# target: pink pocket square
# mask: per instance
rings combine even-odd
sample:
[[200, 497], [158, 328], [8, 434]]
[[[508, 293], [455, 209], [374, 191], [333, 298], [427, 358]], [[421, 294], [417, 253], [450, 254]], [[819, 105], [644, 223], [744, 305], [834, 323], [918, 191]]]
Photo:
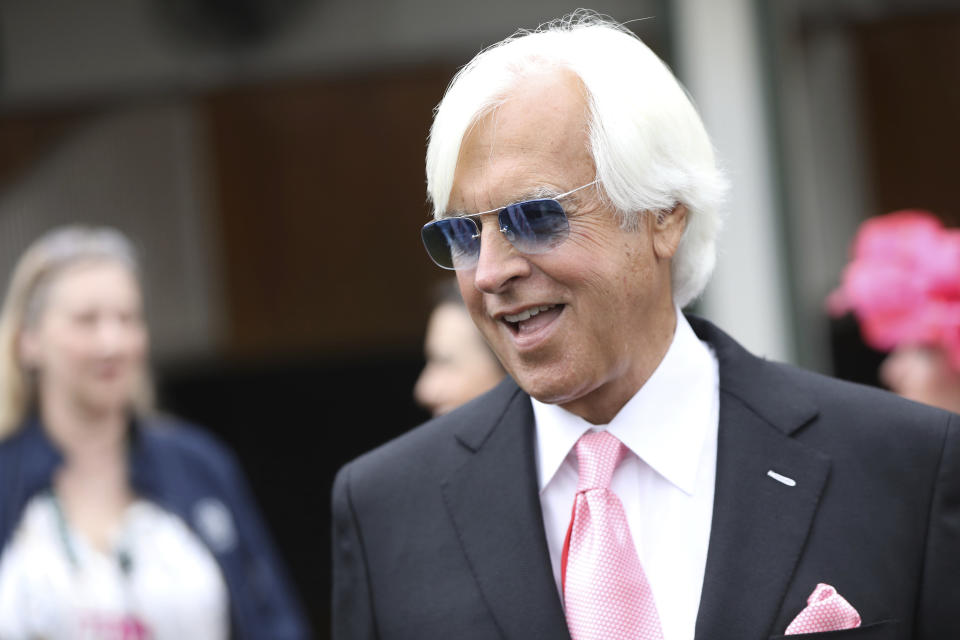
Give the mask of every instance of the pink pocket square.
[[820, 582], [808, 599], [808, 606], [804, 608], [790, 624], [785, 631], [785, 635], [834, 631], [859, 627], [861, 623], [861, 618], [859, 614], [832, 586]]

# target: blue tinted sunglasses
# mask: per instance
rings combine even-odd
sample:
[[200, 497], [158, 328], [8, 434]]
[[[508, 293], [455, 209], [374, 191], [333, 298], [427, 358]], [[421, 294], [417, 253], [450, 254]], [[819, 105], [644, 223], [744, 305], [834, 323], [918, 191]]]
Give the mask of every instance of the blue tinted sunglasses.
[[441, 268], [453, 270], [471, 269], [476, 266], [479, 257], [482, 225], [480, 217], [498, 212], [499, 230], [518, 251], [525, 254], [543, 254], [559, 246], [569, 235], [569, 223], [566, 213], [558, 200], [599, 182], [595, 180], [586, 184], [551, 198], [530, 200], [511, 204], [503, 208], [467, 215], [444, 218], [427, 223], [421, 230], [421, 236], [428, 255]]

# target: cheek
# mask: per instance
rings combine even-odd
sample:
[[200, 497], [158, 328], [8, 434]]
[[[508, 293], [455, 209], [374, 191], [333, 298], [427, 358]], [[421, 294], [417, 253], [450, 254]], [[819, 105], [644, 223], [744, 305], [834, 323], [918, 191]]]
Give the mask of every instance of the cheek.
[[623, 255], [611, 255], [609, 246], [605, 253], [587, 252], [568, 253], [562, 256], [558, 255], [551, 263], [542, 262], [544, 270], [551, 279], [571, 292], [574, 304], [578, 311], [591, 313], [595, 310], [607, 308], [616, 303], [627, 293], [635, 289], [641, 270], [627, 264]]
[[[477, 290], [473, 289], [469, 291], [462, 290], [461, 293], [469, 318], [471, 325], [477, 329], [489, 340], [491, 327], [496, 326], [496, 321], [491, 318], [486, 312], [483, 297]], [[475, 335], [470, 335], [469, 340], [475, 339]], [[474, 332], [471, 327], [471, 334]]]
[[653, 263], [653, 254], [648, 235], [640, 232], [628, 231], [595, 224], [581, 227], [575, 234], [571, 229], [571, 235], [564, 247], [568, 256], [567, 262], [572, 270], [579, 267], [580, 271], [577, 277], [585, 282], [608, 287], [615, 285], [623, 286], [640, 277], [649, 279]]
[[80, 364], [90, 356], [91, 352], [90, 341], [80, 331], [63, 331], [50, 336], [45, 345], [43, 361], [53, 367], [62, 367]]
[[472, 316], [481, 310], [482, 302], [482, 293], [475, 287], [474, 280], [475, 270], [472, 269], [467, 271], [460, 271], [456, 272], [457, 283], [460, 293], [465, 305]]
[[141, 326], [132, 325], [116, 329], [118, 333], [117, 341], [113, 347], [121, 356], [132, 359], [142, 358], [146, 353], [149, 346], [148, 334], [145, 328]]
[[470, 350], [465, 355], [463, 366], [464, 370], [471, 380], [477, 384], [481, 384], [492, 375], [495, 373], [498, 367], [485, 344], [479, 343], [479, 337], [476, 343], [470, 345]]
[[130, 346], [130, 351], [133, 356], [139, 358], [144, 357], [150, 345], [145, 331], [141, 330], [131, 337]]
[[427, 397], [435, 387], [438, 372], [435, 364], [428, 363], [422, 371], [415, 384], [414, 392], [415, 396], [422, 398]]
[[452, 397], [461, 398], [470, 393], [474, 386], [471, 372], [459, 368], [451, 372], [448, 378], [444, 380], [442, 386], [445, 392], [446, 397]]
[[90, 367], [91, 358], [81, 349], [69, 344], [61, 343], [55, 347], [51, 345], [42, 353], [37, 363], [37, 370], [44, 379], [57, 381], [71, 385], [82, 383], [88, 379], [88, 371]]
[[613, 246], [621, 244], [622, 239], [617, 237], [622, 233], [611, 228], [609, 221], [601, 220], [591, 217], [579, 220], [576, 225], [571, 224], [570, 233], [562, 248], [571, 251], [590, 256], [599, 256], [608, 254]]

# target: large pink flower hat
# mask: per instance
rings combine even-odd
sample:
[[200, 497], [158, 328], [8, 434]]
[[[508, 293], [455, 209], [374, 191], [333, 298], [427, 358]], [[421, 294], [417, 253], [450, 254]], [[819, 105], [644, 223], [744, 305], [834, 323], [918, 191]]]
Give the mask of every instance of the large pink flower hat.
[[857, 317], [865, 343], [877, 350], [890, 350], [902, 344], [927, 345], [942, 348], [955, 368], [960, 369], [960, 230], [946, 229], [932, 213], [918, 210], [903, 210], [866, 220], [860, 227], [852, 245], [852, 258], [843, 273], [841, 286], [829, 295], [827, 302], [828, 311], [836, 316], [851, 312]]

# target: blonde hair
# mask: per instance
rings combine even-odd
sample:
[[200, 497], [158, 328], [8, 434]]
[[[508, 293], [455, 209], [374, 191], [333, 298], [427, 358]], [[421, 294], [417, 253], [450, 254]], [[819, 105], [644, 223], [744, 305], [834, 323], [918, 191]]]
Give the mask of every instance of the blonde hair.
[[[34, 241], [21, 257], [14, 269], [0, 315], [0, 441], [16, 431], [37, 399], [37, 389], [33, 377], [20, 360], [19, 343], [24, 328], [35, 325], [41, 318], [52, 283], [68, 268], [84, 262], [106, 261], [120, 264], [128, 268], [139, 283], [139, 267], [133, 245], [123, 234], [113, 228], [101, 227], [68, 226], [53, 229]], [[137, 388], [131, 401], [134, 411], [145, 412], [153, 407], [153, 390], [149, 374], [145, 364]]]

